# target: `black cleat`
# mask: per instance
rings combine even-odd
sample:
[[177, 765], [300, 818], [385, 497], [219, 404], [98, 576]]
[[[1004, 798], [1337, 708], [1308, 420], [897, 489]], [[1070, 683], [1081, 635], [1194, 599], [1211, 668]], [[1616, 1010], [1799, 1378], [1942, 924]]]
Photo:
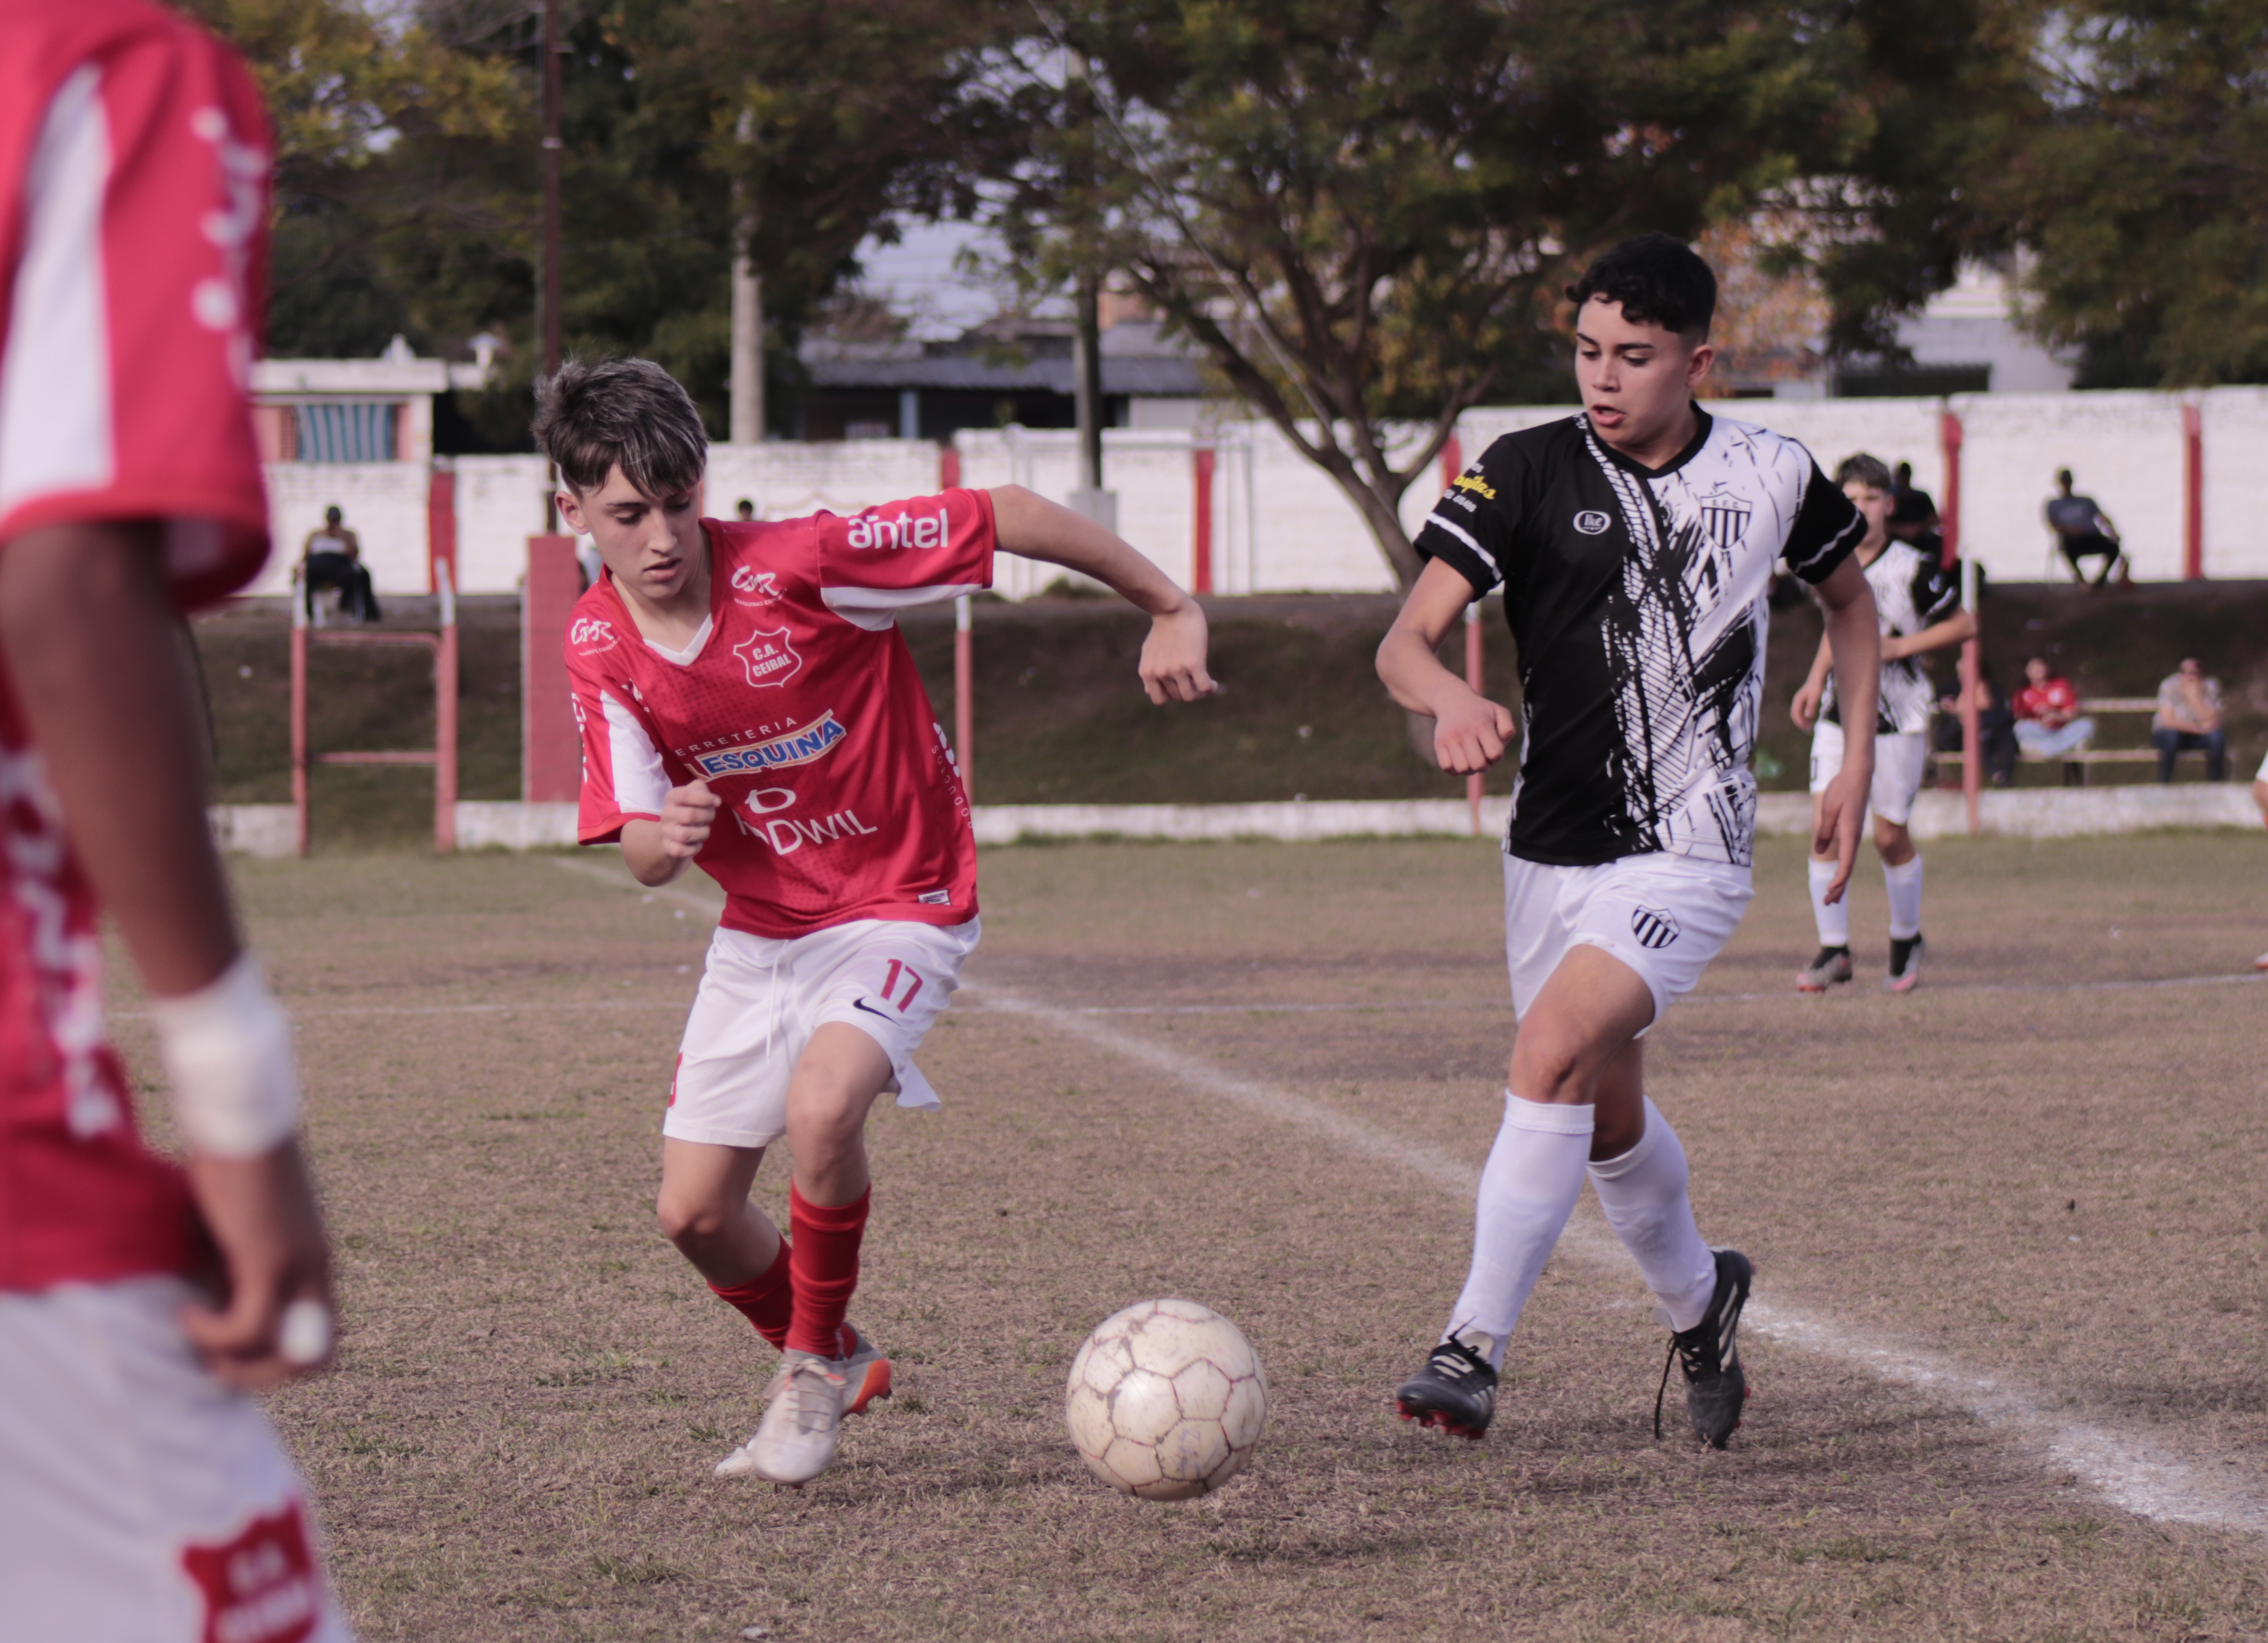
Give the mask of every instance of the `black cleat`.
[[1889, 973], [1884, 983], [1884, 990], [1895, 993], [1910, 992], [1918, 986], [1927, 944], [1918, 932], [1912, 939], [1892, 939]]
[[1717, 1278], [1709, 1310], [1693, 1329], [1673, 1332], [1655, 1411], [1654, 1432], [1658, 1440], [1661, 1435], [1661, 1410], [1671, 1359], [1680, 1362], [1684, 1378], [1687, 1412], [1696, 1435], [1712, 1447], [1722, 1450], [1741, 1421], [1747, 1389], [1735, 1339], [1739, 1322], [1750, 1292], [1753, 1272], [1750, 1261], [1737, 1250], [1714, 1250]]
[[[1484, 1353], [1454, 1335], [1433, 1349], [1422, 1370], [1398, 1388], [1395, 1399], [1400, 1417], [1469, 1440], [1483, 1438], [1492, 1418], [1498, 1376]], [[1485, 1342], [1487, 1337], [1476, 1335], [1473, 1338]]]
[[1833, 986], [1852, 981], [1853, 967], [1849, 947], [1823, 947], [1809, 965], [1797, 975], [1796, 986], [1800, 992], [1814, 994], [1824, 993]]

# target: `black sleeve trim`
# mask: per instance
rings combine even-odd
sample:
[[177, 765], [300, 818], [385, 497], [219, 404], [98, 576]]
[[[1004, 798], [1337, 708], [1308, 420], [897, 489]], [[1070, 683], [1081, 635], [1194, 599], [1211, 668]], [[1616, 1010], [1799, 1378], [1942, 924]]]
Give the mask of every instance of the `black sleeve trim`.
[[1804, 581], [1815, 586], [1824, 581], [1856, 549], [1867, 534], [1866, 520], [1848, 497], [1829, 481], [1815, 462], [1806, 486], [1805, 495], [1782, 553], [1792, 571]]

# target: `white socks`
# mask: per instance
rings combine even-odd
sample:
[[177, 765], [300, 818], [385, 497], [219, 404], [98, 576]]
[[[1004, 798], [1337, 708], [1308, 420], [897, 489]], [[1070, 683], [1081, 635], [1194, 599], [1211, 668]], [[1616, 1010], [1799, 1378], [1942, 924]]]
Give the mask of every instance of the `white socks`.
[[1688, 1196], [1689, 1170], [1686, 1157], [1676, 1134], [1648, 1097], [1644, 1103], [1645, 1130], [1638, 1144], [1616, 1158], [1588, 1164], [1588, 1173], [1609, 1224], [1634, 1258], [1649, 1287], [1664, 1304], [1675, 1330], [1688, 1330], [1700, 1323], [1712, 1297], [1715, 1282], [1715, 1257], [1698, 1233]]
[[[1910, 939], [1919, 934], [1924, 880], [1923, 858], [1918, 853], [1903, 866], [1882, 866], [1889, 907], [1889, 934], [1893, 939]], [[1808, 879], [1820, 941], [1824, 947], [1848, 947], [1850, 925], [1847, 897], [1830, 907], [1822, 897], [1835, 873], [1836, 863], [1814, 859], [1808, 863]]]
[[1910, 940], [1919, 934], [1924, 882], [1924, 867], [1922, 856], [1918, 853], [1901, 866], [1883, 866], [1883, 873], [1889, 907], [1889, 935], [1895, 940]]
[[1809, 890], [1820, 940], [1824, 947], [1846, 947], [1850, 945], [1848, 895], [1830, 906], [1823, 898], [1837, 871], [1836, 862], [1811, 858], [1807, 866]]
[[[1491, 1337], [1490, 1363], [1499, 1367], [1507, 1338], [1572, 1210], [1585, 1178], [1594, 1126], [1594, 1107], [1537, 1103], [1507, 1093], [1505, 1117], [1483, 1172], [1477, 1199], [1473, 1262], [1451, 1320], [1452, 1333], [1478, 1330]], [[1682, 1151], [1678, 1155], [1681, 1183], [1683, 1172]]]

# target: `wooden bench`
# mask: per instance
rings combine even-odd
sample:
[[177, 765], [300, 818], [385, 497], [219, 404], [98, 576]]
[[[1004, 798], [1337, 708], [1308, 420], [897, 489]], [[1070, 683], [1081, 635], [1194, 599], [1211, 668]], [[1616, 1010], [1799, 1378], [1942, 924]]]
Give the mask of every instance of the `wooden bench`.
[[[2020, 750], [2019, 763], [2036, 764], [2061, 764], [2067, 772], [2076, 769], [2080, 785], [2085, 785], [2088, 768], [2098, 764], [2142, 763], [2154, 764], [2159, 755], [2154, 747], [2113, 748], [2088, 748], [2060, 755], [2044, 755]], [[2155, 696], [2082, 698], [2079, 704], [2079, 716], [2098, 718], [2119, 714], [2155, 716], [2158, 705]], [[1964, 751], [1938, 752], [1933, 755], [1940, 765], [1960, 767], [1967, 756]]]

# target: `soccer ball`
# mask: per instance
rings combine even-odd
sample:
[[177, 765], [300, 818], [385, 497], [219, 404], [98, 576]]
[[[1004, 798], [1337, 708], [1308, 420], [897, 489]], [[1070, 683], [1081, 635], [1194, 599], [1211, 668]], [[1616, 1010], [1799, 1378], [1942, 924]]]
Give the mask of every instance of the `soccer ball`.
[[1241, 1330], [1209, 1308], [1184, 1299], [1137, 1302], [1106, 1319], [1084, 1343], [1071, 1367], [1065, 1414], [1071, 1440], [1092, 1470], [1111, 1486], [1147, 1500], [1186, 1499], [1217, 1488], [1242, 1468], [1261, 1435], [1265, 1418], [1266, 1387], [1259, 1359]]

